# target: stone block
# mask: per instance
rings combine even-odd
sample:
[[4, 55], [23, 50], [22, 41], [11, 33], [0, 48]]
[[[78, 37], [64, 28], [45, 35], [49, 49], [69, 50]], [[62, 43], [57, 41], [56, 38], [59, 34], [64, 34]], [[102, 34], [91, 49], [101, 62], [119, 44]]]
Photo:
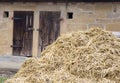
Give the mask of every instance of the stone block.
[[104, 29], [105, 27], [104, 26], [106, 25], [102, 24], [94, 23], [92, 24], [88, 24], [88, 28], [98, 27]]
[[120, 13], [108, 13], [107, 16], [107, 18], [120, 18]]
[[95, 6], [95, 12], [102, 12], [100, 13], [105, 12], [112, 12], [112, 3], [96, 3]]
[[106, 30], [113, 31], [120, 32], [120, 23], [113, 23], [111, 24], [107, 24], [106, 26]]
[[67, 27], [67, 32], [82, 31], [87, 30], [87, 25], [85, 24], [68, 24]]
[[116, 18], [112, 19], [113, 21], [113, 23], [120, 23], [120, 18], [118, 18], [114, 19]]
[[108, 23], [112, 23], [112, 19], [102, 18], [98, 18], [100, 19], [96, 19], [97, 24], [98, 23], [102, 23], [104, 24]]
[[92, 4], [88, 3], [90, 4], [86, 3], [82, 3], [84, 4], [80, 4], [79, 8], [84, 12], [87, 11], [94, 11], [94, 4], [90, 3]]
[[113, 3], [113, 12], [115, 12], [120, 13], [120, 4], [119, 3], [115, 3], [114, 5]]
[[0, 55], [12, 55], [12, 48], [8, 45], [4, 46], [0, 45]]
[[70, 23], [72, 22], [73, 23], [91, 23], [95, 22], [95, 19], [94, 14], [90, 14], [81, 12], [82, 13], [77, 13], [75, 14], [73, 19], [67, 21]]

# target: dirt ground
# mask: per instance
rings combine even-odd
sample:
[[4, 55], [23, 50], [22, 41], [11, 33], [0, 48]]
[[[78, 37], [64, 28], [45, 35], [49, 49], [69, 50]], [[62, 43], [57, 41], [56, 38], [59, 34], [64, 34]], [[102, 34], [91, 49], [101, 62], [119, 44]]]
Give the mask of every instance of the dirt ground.
[[19, 70], [11, 69], [0, 69], [0, 77], [10, 78], [11, 77]]
[[11, 77], [16, 73], [21, 66], [23, 62], [27, 59], [26, 57], [16, 56], [0, 56], [0, 77], [10, 78]]

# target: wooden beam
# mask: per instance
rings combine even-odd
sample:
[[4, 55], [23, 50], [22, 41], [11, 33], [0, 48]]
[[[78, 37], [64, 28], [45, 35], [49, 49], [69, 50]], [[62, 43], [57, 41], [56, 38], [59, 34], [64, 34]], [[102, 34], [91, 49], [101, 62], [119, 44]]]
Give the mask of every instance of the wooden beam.
[[[65, 4], [66, 0], [56, 0], [58, 1], [54, 0], [0, 0], [0, 2], [64, 2]], [[100, 1], [96, 0], [69, 0], [69, 2], [120, 2], [120, 0], [98, 0]]]

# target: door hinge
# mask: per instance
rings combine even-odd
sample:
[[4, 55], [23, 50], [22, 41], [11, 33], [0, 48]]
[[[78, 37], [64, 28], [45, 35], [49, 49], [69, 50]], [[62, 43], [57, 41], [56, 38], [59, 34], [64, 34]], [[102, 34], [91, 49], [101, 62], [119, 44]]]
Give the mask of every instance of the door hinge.
[[37, 29], [37, 31], [42, 32], [42, 30], [41, 29]]
[[13, 17], [10, 19], [15, 20], [23, 20], [25, 18]]
[[22, 46], [18, 45], [12, 45], [9, 47], [16, 48], [22, 48]]

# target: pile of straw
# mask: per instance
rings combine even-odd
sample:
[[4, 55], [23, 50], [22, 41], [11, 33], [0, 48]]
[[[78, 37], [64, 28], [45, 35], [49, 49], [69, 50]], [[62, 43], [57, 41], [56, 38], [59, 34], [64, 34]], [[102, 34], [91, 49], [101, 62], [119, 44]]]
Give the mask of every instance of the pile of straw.
[[53, 44], [49, 46], [41, 53], [41, 57], [39, 58], [32, 58], [25, 61], [21, 68], [16, 75], [12, 78], [6, 81], [6, 83], [120, 83], [120, 39], [117, 38], [109, 32], [103, 30], [99, 28], [94, 28], [84, 32], [77, 32], [65, 35], [60, 36]]

